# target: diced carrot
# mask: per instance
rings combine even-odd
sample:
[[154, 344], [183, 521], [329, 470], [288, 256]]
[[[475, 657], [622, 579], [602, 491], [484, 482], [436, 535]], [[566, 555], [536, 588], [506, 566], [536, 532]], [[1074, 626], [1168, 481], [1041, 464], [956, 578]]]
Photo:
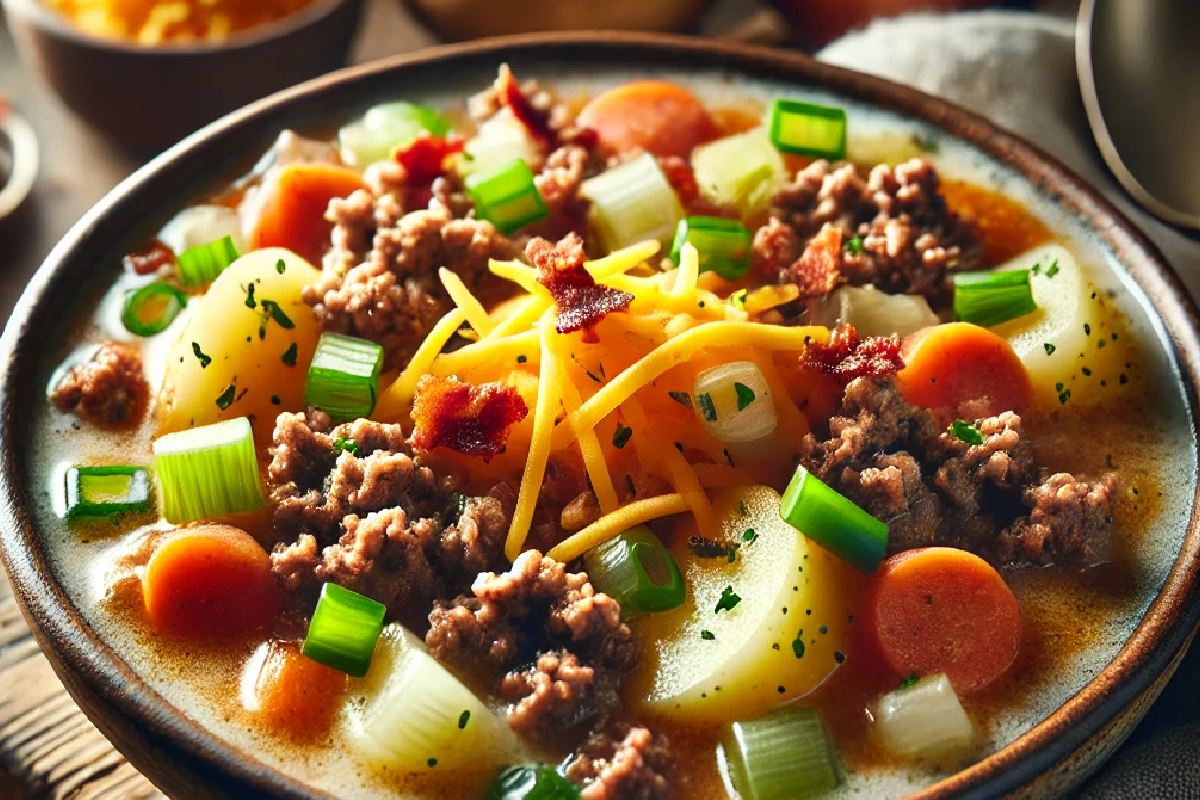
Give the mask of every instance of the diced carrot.
[[959, 695], [982, 690], [1000, 679], [1016, 660], [1021, 638], [1021, 620], [1017, 600], [998, 572], [983, 559], [966, 551], [945, 547], [931, 547], [899, 553], [882, 563], [868, 588], [857, 598], [851, 659], [856, 669], [897, 677], [922, 676], [944, 671]]
[[331, 199], [347, 196], [356, 190], [366, 188], [358, 172], [336, 165], [300, 163], [277, 167], [268, 171], [256, 196], [253, 200], [248, 227], [251, 248], [284, 247], [317, 264], [323, 251], [327, 246], [333, 225], [324, 218]]
[[238, 639], [266, 633], [274, 625], [279, 609], [279, 598], [267, 553], [255, 539], [240, 529], [225, 525], [210, 524], [183, 529], [166, 537], [151, 556], [142, 577], [143, 601], [151, 624], [158, 633], [173, 636], [218, 639]]
[[312, 739], [328, 732], [337, 713], [339, 699], [348, 685], [347, 675], [303, 656], [296, 643], [275, 640], [263, 645], [266, 649], [262, 659], [254, 659], [251, 666], [258, 666], [257, 675], [252, 676], [254, 689], [253, 697], [254, 711], [267, 726], [300, 739]]
[[1024, 366], [1006, 340], [987, 329], [966, 322], [954, 322], [921, 329], [905, 338], [900, 352], [905, 366], [897, 375], [900, 390], [909, 402], [932, 409], [947, 409], [954, 415], [960, 403], [987, 399], [983, 412], [990, 416], [1006, 411], [1021, 411], [1031, 403], [1032, 385]]
[[577, 119], [578, 125], [596, 130], [603, 146], [616, 152], [639, 148], [658, 156], [687, 156], [694, 147], [713, 138], [717, 130], [712, 119], [700, 101], [688, 90], [676, 84], [658, 80], [641, 80], [627, 83], [609, 90], [590, 101], [581, 111]]

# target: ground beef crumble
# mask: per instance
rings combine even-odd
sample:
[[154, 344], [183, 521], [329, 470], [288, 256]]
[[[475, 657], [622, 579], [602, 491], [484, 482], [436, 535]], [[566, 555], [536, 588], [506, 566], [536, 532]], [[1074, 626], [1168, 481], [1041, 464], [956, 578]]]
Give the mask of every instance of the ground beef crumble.
[[652, 732], [646, 728], [625, 723], [614, 723], [605, 728], [594, 732], [568, 763], [564, 773], [568, 779], [582, 786], [581, 800], [664, 800], [672, 796], [675, 767], [666, 737]]
[[1108, 474], [1093, 482], [1039, 470], [1017, 414], [1009, 412], [972, 421], [984, 441], [970, 445], [940, 427], [931, 411], [907, 403], [891, 379], [856, 378], [847, 385], [839, 410], [829, 420], [826, 435], [809, 434], [801, 442], [801, 461], [808, 470], [889, 526], [889, 549], [893, 552], [931, 545], [949, 545], [971, 550], [997, 564], [1051, 564], [1087, 566], [1107, 559], [1111, 529], [1111, 507], [1115, 476]]
[[973, 229], [950, 210], [938, 189], [939, 177], [935, 166], [919, 157], [896, 166], [876, 165], [864, 181], [853, 164], [817, 161], [802, 170], [773, 198], [769, 220], [754, 236], [754, 261], [760, 272], [801, 286], [808, 297], [846, 282], [852, 285], [872, 284], [889, 293], [924, 294], [935, 308], [946, 306], [950, 295], [950, 273], [975, 268], [982, 252]]
[[149, 383], [144, 379], [141, 355], [133, 345], [112, 341], [105, 341], [89, 360], [69, 368], [49, 395], [57, 410], [72, 414], [103, 427], [115, 428], [128, 427], [138, 423], [147, 409], [149, 402]]

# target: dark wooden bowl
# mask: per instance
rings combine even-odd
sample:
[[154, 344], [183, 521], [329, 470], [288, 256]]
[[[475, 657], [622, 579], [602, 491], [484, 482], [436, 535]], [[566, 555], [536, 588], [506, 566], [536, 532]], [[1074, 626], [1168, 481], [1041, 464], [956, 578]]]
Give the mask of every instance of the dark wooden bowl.
[[224, 114], [281, 89], [344, 67], [359, 23], [362, 0], [319, 0], [287, 18], [233, 35], [221, 44], [144, 46], [96, 37], [80, 31], [36, 0], [2, 0], [21, 55], [32, 73], [40, 74], [70, 108], [108, 138], [137, 152], [157, 152]]
[[[517, 37], [438, 49], [352, 69], [283, 92], [233, 114], [175, 146], [120, 185], [84, 217], [51, 253], [24, 293], [0, 341], [4, 370], [0, 378], [0, 547], [18, 599], [49, 659], [76, 701], [124, 754], [166, 792], [182, 797], [327, 797], [195, 724], [134, 673], [87, 623], [46, 558], [49, 522], [38, 502], [45, 490], [26, 479], [41, 456], [31, 445], [33, 424], [55, 356], [53, 342], [63, 342], [71, 313], [110, 285], [119, 257], [182, 204], [244, 167], [285, 127], [326, 126], [384, 98], [452, 90], [468, 81], [483, 85], [499, 61], [508, 61], [519, 74], [552, 78], [564, 70], [656, 75], [664, 71], [761, 80], [824, 91], [925, 122], [966, 143], [1034, 193], [1043, 207], [1054, 207], [1117, 265], [1114, 270], [1153, 322], [1147, 343], [1179, 378], [1174, 391], [1181, 411], [1177, 441], [1189, 464], [1195, 459], [1200, 351], [1196, 308], [1154, 247], [1108, 203], [1048, 156], [970, 113], [907, 88], [788, 53], [675, 37], [621, 34], [562, 34]], [[1174, 530], [1182, 544], [1161, 560], [1162, 585], [1147, 590], [1148, 607], [1115, 656], [1073, 696], [1011, 744], [970, 767], [916, 793], [920, 799], [1055, 795], [1078, 783], [1120, 744], [1160, 691], [1182, 657], [1200, 618], [1197, 560], [1200, 553], [1196, 476], [1184, 477]]]

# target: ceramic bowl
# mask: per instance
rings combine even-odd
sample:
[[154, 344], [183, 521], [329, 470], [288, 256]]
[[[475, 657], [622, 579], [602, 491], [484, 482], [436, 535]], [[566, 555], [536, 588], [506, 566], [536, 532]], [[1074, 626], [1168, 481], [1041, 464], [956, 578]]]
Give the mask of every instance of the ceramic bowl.
[[155, 153], [226, 113], [279, 90], [344, 66], [359, 23], [362, 0], [319, 0], [286, 18], [233, 35], [219, 44], [184, 44], [149, 47], [93, 36], [72, 26], [69, 21], [36, 0], [1, 0], [21, 56], [32, 73], [40, 74], [69, 108], [104, 135], [134, 151]]
[[1013, 730], [996, 751], [965, 770], [913, 789], [918, 798], [1048, 797], [1060, 794], [1086, 777], [1119, 745], [1148, 708], [1183, 656], [1200, 616], [1197, 562], [1200, 546], [1196, 476], [1197, 386], [1200, 381], [1200, 328], [1195, 307], [1153, 246], [1106, 201], [1041, 152], [966, 111], [896, 84], [813, 61], [801, 55], [676, 37], [622, 34], [560, 34], [518, 37], [449, 47], [351, 69], [296, 87], [236, 112], [175, 146], [121, 184], [83, 218], [52, 252], [24, 293], [0, 341], [4, 369], [0, 382], [0, 544], [17, 596], [44, 650], [73, 696], [115, 745], [169, 795], [196, 797], [329, 797], [300, 779], [301, 765], [275, 762], [236, 739], [201, 726], [168, 699], [179, 687], [138, 674], [121, 657], [118, 644], [91, 624], [82, 581], [52, 556], [70, 534], [47, 507], [47, 486], [32, 479], [44, 467], [32, 439], [51, 372], [64, 355], [71, 315], [86, 316], [119, 270], [120, 257], [180, 207], [242, 171], [284, 127], [325, 129], [375, 103], [400, 96], [437, 104], [486, 86], [499, 62], [508, 61], [518, 75], [566, 85], [611, 83], [637, 74], [685, 81], [708, 97], [792, 93], [849, 107], [856, 126], [878, 116], [886, 125], [941, 140], [939, 160], [947, 174], [973, 173], [1023, 202], [1104, 271], [1119, 298], [1139, 320], [1145, 348], [1164, 379], [1160, 408], [1171, 415], [1171, 490], [1161, 499], [1161, 521], [1138, 554], [1139, 601], [1103, 640], [1089, 662], [1063, 676], [1064, 684], [1029, 711], [1028, 724]]

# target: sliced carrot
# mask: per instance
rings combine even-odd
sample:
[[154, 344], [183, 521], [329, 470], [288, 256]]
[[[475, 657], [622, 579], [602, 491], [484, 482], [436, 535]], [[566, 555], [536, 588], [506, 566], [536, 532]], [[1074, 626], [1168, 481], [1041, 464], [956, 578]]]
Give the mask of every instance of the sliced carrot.
[[357, 172], [343, 167], [325, 164], [291, 164], [269, 170], [252, 204], [248, 229], [251, 248], [285, 247], [316, 264], [327, 245], [333, 225], [324, 218], [331, 199], [346, 196], [366, 186]]
[[338, 711], [338, 701], [348, 685], [347, 675], [303, 656], [296, 643], [274, 640], [265, 645], [266, 650], [261, 662], [256, 658], [251, 665], [259, 666], [257, 675], [253, 677], [255, 712], [267, 726], [300, 739], [312, 739], [328, 732]]
[[279, 598], [267, 553], [252, 536], [233, 526], [212, 524], [183, 529], [166, 537], [151, 556], [142, 577], [143, 600], [151, 624], [158, 633], [172, 636], [221, 639], [245, 638], [267, 632], [273, 625], [279, 612]]
[[897, 375], [900, 389], [909, 402], [932, 409], [948, 409], [952, 415], [961, 403], [986, 399], [985, 412], [990, 416], [1006, 411], [1021, 411], [1031, 403], [1032, 386], [1024, 366], [1006, 340], [987, 329], [966, 322], [954, 322], [921, 329], [904, 339], [901, 353], [905, 366]]
[[1021, 620], [1017, 600], [998, 572], [983, 559], [966, 551], [945, 547], [931, 547], [900, 553], [886, 560], [876, 573], [870, 586], [857, 598], [851, 663], [866, 671], [906, 677], [945, 672], [959, 695], [985, 689], [1003, 676], [1016, 660], [1021, 638]]
[[712, 139], [717, 131], [712, 119], [702, 104], [690, 91], [676, 84], [658, 80], [640, 80], [618, 86], [596, 97], [581, 110], [577, 120], [578, 124], [597, 131], [601, 144], [611, 150], [622, 151], [640, 148], [655, 155], [686, 157], [696, 145]]

